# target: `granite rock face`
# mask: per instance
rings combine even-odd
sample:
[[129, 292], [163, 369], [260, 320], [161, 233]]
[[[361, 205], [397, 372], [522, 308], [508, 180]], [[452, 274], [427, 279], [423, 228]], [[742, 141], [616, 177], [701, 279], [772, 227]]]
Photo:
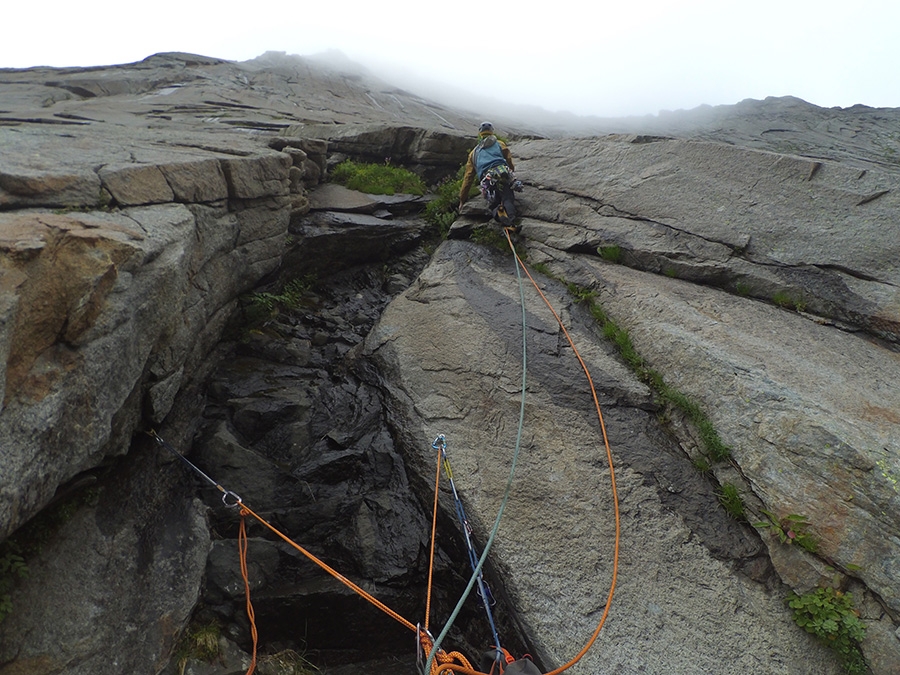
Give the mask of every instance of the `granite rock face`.
[[[523, 410], [516, 476], [488, 568], [505, 646], [533, 654], [545, 670], [561, 665], [586, 641], [602, 613], [613, 577], [615, 513], [603, 438], [588, 385], [556, 318], [502, 247], [473, 199], [442, 243], [421, 216], [422, 198], [376, 198], [320, 183], [342, 157], [407, 165], [431, 181], [453, 174], [465, 157], [480, 116], [433, 104], [353, 69], [273, 53], [241, 64], [187, 54], [165, 54], [111, 68], [0, 70], [0, 541], [0, 558], [23, 554], [32, 575], [8, 586], [13, 609], [0, 624], [0, 673], [245, 673], [250, 643], [236, 543], [238, 517], [215, 490], [144, 432], [154, 431], [279, 527], [416, 622], [423, 614], [435, 466], [431, 440], [443, 433], [475, 537], [485, 542], [503, 496]], [[821, 110], [794, 99], [773, 99], [640, 121], [620, 135], [549, 139], [523, 125], [507, 130], [523, 191], [518, 246], [534, 278], [572, 336], [594, 380], [616, 471], [621, 536], [615, 591], [605, 628], [573, 673], [672, 672], [817, 674], [842, 672], [835, 654], [793, 624], [783, 597], [827, 586], [851, 592], [868, 633], [861, 650], [875, 675], [899, 671], [900, 472], [898, 163], [889, 145], [900, 110]], [[408, 631], [367, 607], [283, 542], [251, 523], [250, 570], [263, 658], [284, 650], [304, 651], [328, 673], [350, 668], [411, 673], [415, 658]], [[441, 490], [433, 620], [443, 625], [468, 577], [468, 560], [447, 488]], [[443, 646], [477, 654], [489, 638], [479, 605], [471, 602]], [[175, 654], [178, 639], [208, 621], [221, 626], [219, 662]], [[661, 381], [703, 413], [731, 454], [724, 462], [705, 456], [702, 429], [658, 387]], [[597, 320], [597, 307], [628, 337], [648, 378], [630, 369]], [[741, 495], [747, 519], [732, 519], [718, 503], [726, 485]], [[792, 519], [813, 552], [781, 540]]]

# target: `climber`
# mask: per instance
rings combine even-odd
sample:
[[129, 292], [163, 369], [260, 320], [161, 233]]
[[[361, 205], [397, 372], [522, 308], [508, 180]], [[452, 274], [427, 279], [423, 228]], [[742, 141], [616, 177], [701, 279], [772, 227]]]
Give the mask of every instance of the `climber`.
[[493, 125], [489, 122], [483, 122], [479, 129], [479, 144], [469, 153], [459, 199], [459, 211], [468, 199], [469, 191], [476, 177], [480, 183], [481, 192], [493, 217], [504, 226], [511, 226], [515, 218], [515, 204], [513, 191], [520, 191], [522, 184], [514, 176], [514, 164], [508, 146], [494, 135]]

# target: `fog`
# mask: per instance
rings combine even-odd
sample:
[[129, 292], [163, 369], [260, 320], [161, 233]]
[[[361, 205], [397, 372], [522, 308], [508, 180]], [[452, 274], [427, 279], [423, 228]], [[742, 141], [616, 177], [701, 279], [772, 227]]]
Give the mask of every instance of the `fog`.
[[662, 111], [732, 103], [748, 98], [792, 95], [821, 106], [900, 107], [900, 81], [895, 71], [900, 59], [900, 40], [896, 39], [900, 5], [894, 0], [862, 0], [852, 5], [832, 0], [763, 0], [743, 4], [704, 0], [637, 0], [587, 3], [577, 0], [484, 4], [467, 0], [443, 4], [396, 0], [317, 3], [277, 0], [252, 4], [214, 4], [168, 0], [133, 5], [97, 0], [72, 3], [49, 0], [43, 3], [17, 3], [4, 9], [4, 35], [0, 45], [0, 67], [87, 66], [133, 62], [162, 51], [181, 51], [240, 61], [274, 50], [303, 56], [336, 49], [390, 83], [439, 100], [455, 100], [461, 92], [516, 105], [606, 117], [656, 114]]

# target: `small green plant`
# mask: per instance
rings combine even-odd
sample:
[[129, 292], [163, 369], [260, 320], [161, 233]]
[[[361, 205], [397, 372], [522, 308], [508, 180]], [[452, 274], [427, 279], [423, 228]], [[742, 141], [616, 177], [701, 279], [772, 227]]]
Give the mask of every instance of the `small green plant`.
[[577, 303], [588, 303], [593, 304], [597, 296], [596, 291], [588, 288], [579, 286], [573, 283], [567, 283], [567, 290], [573, 297]]
[[695, 426], [703, 444], [705, 453], [712, 461], [723, 461], [731, 457], [731, 449], [723, 442], [712, 424], [700, 408], [698, 404], [681, 392], [663, 383], [661, 379], [655, 386], [663, 398], [686, 414]]
[[545, 276], [549, 277], [553, 276], [551, 271], [549, 267], [546, 263], [532, 263], [532, 269]]
[[425, 216], [426, 221], [437, 227], [442, 237], [446, 237], [452, 224], [456, 218], [460, 192], [464, 175], [465, 166], [461, 165], [454, 178], [447, 178], [439, 182], [432, 190], [434, 197], [427, 205], [425, 211]]
[[640, 375], [646, 372], [644, 361], [635, 348], [628, 333], [614, 322], [608, 319], [603, 325], [604, 336], [616, 345], [621, 356], [632, 369]]
[[509, 250], [509, 245], [505, 235], [496, 229], [488, 226], [489, 227], [480, 227], [473, 230], [471, 236], [472, 241], [487, 246], [491, 246], [503, 250]]
[[99, 191], [98, 200], [97, 204], [98, 210], [109, 211], [112, 201], [112, 196], [106, 189], [101, 187]]
[[790, 593], [785, 600], [793, 611], [793, 619], [802, 628], [836, 651], [846, 671], [854, 675], [867, 673], [867, 666], [858, 644], [864, 639], [866, 627], [860, 620], [858, 611], [854, 608], [852, 594], [829, 588], [819, 588], [812, 592], [801, 595]]
[[745, 519], [744, 505], [743, 500], [736, 486], [730, 483], [723, 483], [716, 493], [718, 500], [728, 514], [736, 520], [740, 521]]
[[295, 310], [303, 306], [304, 298], [312, 289], [316, 282], [316, 278], [313, 274], [293, 279], [287, 282], [279, 293], [265, 292], [252, 293], [242, 298], [242, 307], [246, 324], [251, 327], [258, 326], [267, 322], [283, 311]]
[[382, 164], [361, 163], [350, 160], [346, 160], [335, 166], [331, 173], [331, 181], [342, 184], [351, 189], [372, 194], [381, 194], [392, 195], [398, 193], [425, 195], [425, 186], [421, 178], [409, 170], [399, 167], [395, 167], [386, 162]]
[[708, 473], [711, 469], [711, 465], [708, 458], [703, 455], [699, 455], [692, 460], [692, 464], [697, 472], [703, 474]]
[[795, 514], [791, 514], [779, 519], [775, 514], [762, 508], [761, 512], [767, 517], [766, 521], [754, 523], [754, 527], [763, 528], [768, 528], [774, 531], [782, 544], [796, 544], [811, 553], [815, 553], [817, 549], [817, 543], [813, 535], [807, 532], [808, 520], [806, 516]]
[[[479, 244], [492, 247], [504, 252], [509, 252], [509, 241], [505, 233], [494, 228], [496, 227], [486, 226], [474, 229], [471, 234], [471, 240]], [[521, 243], [514, 243], [513, 245], [519, 258], [523, 260], [527, 260], [527, 252], [524, 248]]]
[[750, 285], [744, 282], [739, 281], [735, 285], [735, 290], [737, 294], [743, 297], [749, 296], [751, 291]]
[[193, 624], [185, 631], [175, 651], [179, 672], [183, 674], [188, 661], [195, 660], [211, 663], [219, 656], [219, 639], [221, 635], [221, 626], [215, 622], [201, 624]]
[[0, 546], [0, 623], [12, 612], [11, 590], [18, 579], [27, 578], [29, 572], [27, 561], [40, 553], [42, 549], [56, 534], [63, 525], [73, 517], [80, 507], [96, 502], [99, 492], [95, 487], [87, 487], [74, 492], [71, 496], [47, 508], [23, 526], [4, 542]]
[[710, 420], [705, 415], [698, 404], [681, 392], [667, 385], [660, 374], [647, 366], [644, 360], [635, 348], [627, 331], [618, 326], [606, 313], [596, 300], [596, 291], [581, 287], [573, 283], [567, 283], [567, 289], [577, 302], [588, 304], [591, 314], [602, 330], [606, 338], [616, 345], [621, 357], [640, 379], [657, 392], [661, 398], [683, 412], [697, 429], [705, 457], [694, 458], [694, 466], [702, 473], [709, 471], [710, 461], [723, 461], [731, 457], [731, 449], [722, 441]]
[[666, 267], [663, 271], [664, 275], [670, 278], [678, 278], [678, 271], [673, 267]]
[[597, 251], [600, 257], [604, 260], [615, 263], [620, 263], [622, 259], [622, 249], [617, 245], [611, 245], [609, 246], [602, 246], [598, 247]]
[[778, 291], [772, 296], [772, 300], [775, 305], [787, 309], [794, 309], [799, 312], [805, 311], [806, 305], [802, 299], [798, 299], [784, 291]]
[[295, 278], [287, 282], [280, 293], [276, 294], [264, 292], [256, 293], [251, 295], [252, 302], [270, 310], [276, 309], [280, 307], [286, 309], [296, 309], [301, 306], [305, 295], [312, 289], [316, 281], [315, 275], [308, 275], [301, 278]]
[[606, 338], [616, 345], [621, 356], [640, 379], [654, 389], [662, 398], [683, 411], [696, 427], [704, 447], [704, 453], [714, 461], [722, 461], [731, 456], [731, 449], [722, 441], [712, 424], [697, 404], [682, 393], [666, 385], [661, 375], [648, 367], [634, 346], [627, 331], [618, 326], [604, 311], [596, 300], [596, 292], [579, 286], [573, 283], [567, 283], [567, 289], [576, 301], [588, 303], [593, 317], [601, 327]]

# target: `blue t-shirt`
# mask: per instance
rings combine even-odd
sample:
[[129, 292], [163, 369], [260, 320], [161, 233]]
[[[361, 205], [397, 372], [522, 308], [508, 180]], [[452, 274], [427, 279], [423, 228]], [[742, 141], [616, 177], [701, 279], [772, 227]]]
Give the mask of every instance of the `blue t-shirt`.
[[488, 170], [496, 166], [506, 163], [500, 143], [495, 136], [488, 136], [475, 148], [475, 162], [476, 172], [480, 180]]

